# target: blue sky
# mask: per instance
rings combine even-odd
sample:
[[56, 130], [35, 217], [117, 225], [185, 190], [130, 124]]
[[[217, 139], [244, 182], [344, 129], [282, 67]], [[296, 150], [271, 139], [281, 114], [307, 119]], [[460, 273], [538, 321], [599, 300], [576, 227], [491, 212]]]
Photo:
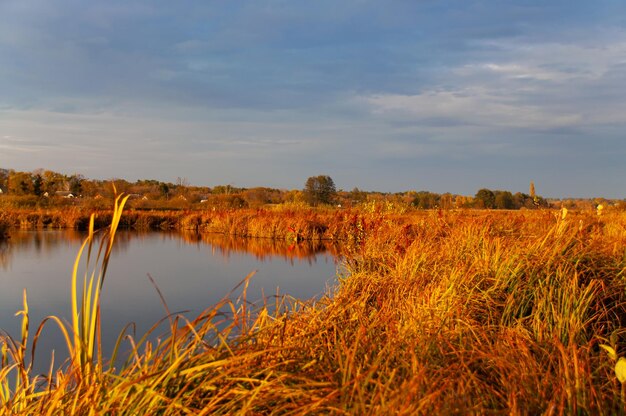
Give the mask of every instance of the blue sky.
[[172, 181], [184, 176], [194, 185], [232, 184], [247, 187], [302, 188], [307, 176], [330, 174], [339, 188], [388, 191], [423, 190], [473, 195], [480, 187], [525, 192], [533, 179], [541, 196], [626, 198], [626, 1], [447, 1], [443, 0], [337, 1], [158, 1], [0, 0], [0, 166], [21, 170], [48, 169], [95, 178], [155, 179]]

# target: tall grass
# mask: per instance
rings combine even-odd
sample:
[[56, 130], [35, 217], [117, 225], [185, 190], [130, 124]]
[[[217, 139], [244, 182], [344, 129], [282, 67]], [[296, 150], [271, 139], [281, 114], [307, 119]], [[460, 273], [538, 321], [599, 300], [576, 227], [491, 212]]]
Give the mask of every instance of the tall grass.
[[[225, 299], [191, 321], [169, 315], [170, 331], [168, 338], [153, 342], [129, 338], [131, 353], [121, 365], [106, 364], [92, 347], [97, 346], [99, 311], [96, 292], [103, 279], [86, 280], [87, 290], [73, 300], [75, 321], [66, 331], [72, 359], [66, 366], [41, 378], [33, 375], [25, 357], [28, 338], [27, 301], [21, 315], [25, 323], [21, 341], [5, 338], [0, 376], [2, 412], [9, 414], [480, 414], [622, 414], [625, 410], [624, 396], [607, 345], [620, 356], [626, 355], [626, 214], [615, 213], [597, 215], [539, 211], [529, 212], [472, 214], [435, 212], [419, 216], [374, 213], [341, 219], [329, 227], [350, 223], [351, 237], [347, 243], [346, 274], [332, 293], [314, 303], [281, 298], [252, 309], [244, 297], [249, 277], [242, 282], [240, 301]], [[104, 254], [99, 276], [104, 276], [108, 259]], [[121, 335], [116, 351], [126, 342]], [[103, 249], [113, 242], [113, 231]], [[89, 238], [84, 247], [91, 252]]]
[[[17, 342], [7, 336], [3, 337], [1, 385], [1, 402], [5, 409], [12, 414], [28, 409], [27, 403], [46, 395], [37, 387], [41, 381], [39, 376], [31, 377], [32, 365], [39, 337], [47, 322], [54, 322], [62, 333], [68, 349], [70, 360], [64, 372], [57, 372], [57, 383], [61, 380], [65, 380], [64, 387], [98, 383], [102, 373], [103, 358], [100, 343], [100, 295], [120, 218], [125, 204], [128, 197], [119, 196], [115, 200], [111, 225], [102, 238], [95, 262], [100, 264], [91, 268], [94, 243], [96, 236], [94, 229], [94, 216], [91, 217], [88, 235], [80, 248], [73, 267], [71, 286], [72, 326], [68, 327], [62, 320], [55, 316], [48, 317], [40, 324], [32, 341], [32, 359], [27, 361], [26, 353], [29, 343], [29, 317], [26, 291], [24, 291], [24, 309], [16, 314], [22, 316], [21, 340]], [[52, 373], [54, 365], [52, 361], [50, 374], [46, 377], [49, 393], [55, 379]], [[81, 260], [85, 261], [82, 285], [79, 279], [79, 268]], [[11, 372], [16, 383], [14, 391], [10, 387]], [[87, 247], [86, 260], [82, 254]]]
[[[279, 207], [272, 209], [236, 209], [169, 211], [149, 211], [131, 210], [124, 212], [119, 222], [119, 228], [141, 230], [175, 230], [192, 231], [201, 234], [213, 233], [236, 236], [277, 239], [293, 241], [347, 240], [357, 238], [362, 231], [361, 227], [371, 218], [394, 217], [403, 218], [399, 214], [374, 212], [367, 206], [363, 209], [331, 210], [323, 209]], [[5, 223], [8, 227], [27, 229], [50, 228], [65, 228], [87, 230], [93, 212], [79, 207], [71, 207], [64, 209], [13, 209], [0, 212], [0, 223]], [[98, 210], [94, 219], [96, 228], [104, 227], [112, 222], [111, 211]]]

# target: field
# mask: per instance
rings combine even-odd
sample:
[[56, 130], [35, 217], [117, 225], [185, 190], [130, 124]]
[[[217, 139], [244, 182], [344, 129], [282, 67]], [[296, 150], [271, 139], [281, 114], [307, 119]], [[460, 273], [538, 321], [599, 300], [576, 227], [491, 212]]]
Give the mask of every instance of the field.
[[[623, 362], [626, 349], [626, 212], [606, 210], [602, 213], [549, 210], [503, 211], [427, 211], [399, 212], [389, 209], [337, 211], [287, 210], [239, 210], [214, 213], [161, 213], [154, 225], [168, 218], [179, 228], [290, 240], [331, 239], [341, 242], [346, 274], [327, 296], [314, 303], [287, 298], [269, 299], [265, 305], [249, 305], [245, 298], [246, 278], [235, 296], [209, 308], [192, 322], [170, 316], [170, 335], [155, 345], [139, 339], [120, 339], [120, 352], [133, 345], [134, 351], [125, 363], [113, 368], [98, 350], [99, 320], [98, 300], [117, 226], [152, 224], [143, 212], [121, 215], [124, 201], [119, 200], [115, 211], [98, 215], [99, 223], [112, 222], [109, 233], [90, 233], [82, 254], [91, 253], [92, 268], [87, 269], [84, 289], [82, 271], [74, 270], [73, 324], [67, 325], [53, 318], [44, 323], [65, 332], [72, 361], [46, 375], [33, 374], [29, 366], [31, 347], [37, 343], [39, 323], [29, 323], [27, 301], [19, 317], [24, 323], [21, 339], [2, 338], [2, 365], [0, 369], [0, 414], [405, 414], [622, 414], [626, 408]], [[103, 249], [96, 263], [99, 235]], [[89, 229], [89, 217], [77, 217]]]

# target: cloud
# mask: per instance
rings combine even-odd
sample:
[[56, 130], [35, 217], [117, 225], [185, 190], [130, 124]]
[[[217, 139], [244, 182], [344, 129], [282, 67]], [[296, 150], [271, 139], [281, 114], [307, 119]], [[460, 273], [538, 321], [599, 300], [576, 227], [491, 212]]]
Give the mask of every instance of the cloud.
[[[267, 177], [267, 172], [261, 175], [252, 171], [252, 166], [265, 169], [269, 166], [277, 167], [286, 161], [299, 159], [303, 151], [315, 158], [327, 144], [328, 138], [312, 139], [325, 127], [293, 119], [287, 122], [266, 120], [252, 121], [254, 116], [247, 117], [238, 113], [231, 121], [204, 113], [198, 118], [198, 109], [166, 107], [138, 108], [133, 104], [113, 111], [93, 109], [86, 113], [87, 106], [83, 106], [83, 112], [77, 113], [37, 110], [5, 110], [0, 113], [0, 166], [29, 170], [40, 167], [65, 171], [83, 167], [81, 173], [91, 177], [106, 178], [114, 174], [121, 177], [149, 177], [149, 174], [140, 174], [141, 170], [151, 171], [155, 178], [168, 179], [183, 175], [195, 179], [196, 183], [204, 183], [201, 178], [209, 172], [225, 179], [229, 176], [241, 183], [247, 180], [257, 180], [261, 186], [261, 177]], [[235, 165], [241, 166], [236, 173], [232, 170]], [[302, 131], [298, 136], [293, 131]], [[154, 171], [160, 165], [159, 172]]]
[[547, 112], [538, 104], [534, 105], [522, 104], [509, 97], [504, 97], [488, 89], [469, 87], [461, 90], [449, 91], [428, 91], [418, 95], [386, 95], [366, 97], [363, 99], [371, 105], [373, 114], [385, 115], [394, 113], [409, 119], [416, 123], [422, 123], [426, 125], [434, 125], [444, 128], [452, 126], [465, 125], [499, 128], [520, 128], [549, 129], [570, 126], [579, 124], [581, 116], [575, 113], [565, 113]]
[[506, 128], [552, 131], [567, 129], [584, 129], [608, 123], [626, 125], [626, 120], [623, 115], [626, 108], [626, 98], [614, 89], [626, 80], [626, 33], [615, 33], [610, 42], [606, 43], [604, 38], [596, 38], [584, 44], [567, 45], [552, 43], [530, 45], [514, 41], [497, 43], [499, 51], [485, 58], [485, 62], [473, 62], [450, 68], [443, 77], [445, 85], [433, 85], [416, 94], [384, 94], [362, 95], [357, 98], [368, 104], [373, 115], [397, 122], [402, 121], [445, 129], [460, 125], [485, 127], [499, 130]]
[[[5, 157], [11, 157], [11, 155], [24, 155], [28, 157], [32, 157], [34, 153], [42, 153], [50, 149], [52, 146], [45, 142], [36, 138], [29, 138], [12, 135], [3, 135], [0, 139], [0, 154], [4, 154]], [[4, 165], [5, 167], [10, 165]]]
[[478, 65], [472, 64], [463, 66], [455, 70], [458, 75], [465, 76], [480, 76], [489, 73], [493, 75], [511, 79], [542, 81], [564, 81], [577, 75], [562, 71], [548, 69], [540, 67], [534, 67], [524, 63], [509, 63], [505, 64], [491, 63], [486, 63]]

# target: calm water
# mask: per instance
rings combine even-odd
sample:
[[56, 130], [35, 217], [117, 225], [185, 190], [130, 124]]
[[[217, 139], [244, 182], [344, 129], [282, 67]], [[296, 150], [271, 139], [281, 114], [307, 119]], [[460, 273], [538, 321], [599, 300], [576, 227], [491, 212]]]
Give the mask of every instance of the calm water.
[[[164, 296], [171, 311], [186, 311], [185, 316], [193, 318], [226, 295], [250, 272], [257, 271], [250, 283], [248, 299], [252, 301], [280, 292], [301, 299], [307, 299], [321, 295], [336, 280], [337, 266], [334, 256], [322, 245], [289, 245], [268, 240], [230, 238], [216, 235], [200, 237], [194, 234], [119, 232], [102, 292], [102, 321], [105, 350], [110, 350], [122, 328], [129, 322], [137, 323], [138, 334], [142, 334], [166, 314], [156, 291], [147, 274], [153, 278]], [[22, 291], [27, 289], [31, 318], [31, 333], [35, 331], [38, 324], [46, 315], [56, 315], [66, 319], [70, 317], [70, 293], [71, 271], [75, 257], [84, 237], [81, 232], [66, 231], [13, 231], [9, 243], [0, 243], [0, 328], [14, 336], [19, 336], [21, 320], [13, 315], [22, 308]], [[52, 324], [44, 330], [44, 341], [39, 347], [45, 352], [55, 348], [62, 356], [64, 351], [58, 331]]]

